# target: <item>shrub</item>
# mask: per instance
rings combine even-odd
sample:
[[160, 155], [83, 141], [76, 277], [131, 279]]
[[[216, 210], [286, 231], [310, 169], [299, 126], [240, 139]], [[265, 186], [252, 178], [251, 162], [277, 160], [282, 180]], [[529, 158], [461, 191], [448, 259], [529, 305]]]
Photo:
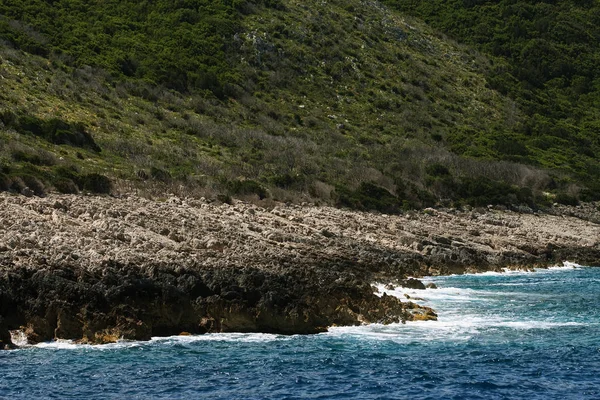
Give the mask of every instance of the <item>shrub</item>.
[[261, 200], [268, 197], [268, 193], [266, 189], [262, 185], [257, 182], [253, 180], [237, 180], [233, 181], [230, 181], [226, 184], [231, 193], [235, 195], [247, 195], [254, 194], [258, 195]]
[[147, 172], [143, 170], [138, 170], [137, 172], [136, 170], [136, 175], [139, 179], [144, 181], [149, 179], [149, 176]]
[[531, 188], [527, 187], [522, 187], [517, 189], [516, 190], [516, 196], [518, 201], [522, 204], [526, 204], [532, 207], [534, 207], [536, 202], [535, 200], [536, 198]]
[[567, 194], [563, 192], [557, 194], [554, 200], [557, 203], [565, 205], [575, 206], [579, 204], [579, 202], [576, 197]]
[[50, 166], [56, 164], [56, 160], [54, 156], [50, 153], [42, 150], [36, 151], [38, 152], [19, 150], [15, 150], [12, 154], [13, 159], [18, 162], [28, 162], [34, 165], [44, 166]]
[[83, 180], [75, 166], [70, 166], [63, 165], [53, 168], [53, 174], [56, 180], [71, 180], [81, 188], [83, 187]]
[[16, 130], [20, 133], [27, 133], [32, 134], [36, 136], [44, 136], [45, 131], [42, 120], [38, 118], [28, 115], [24, 115], [14, 120], [13, 124]]
[[224, 194], [218, 194], [217, 196], [217, 200], [223, 203], [231, 205], [233, 204], [233, 200], [230, 195]]
[[334, 187], [324, 182], [316, 180], [309, 188], [309, 192], [311, 196], [328, 201], [331, 199], [332, 194], [334, 191]]
[[9, 190], [19, 193], [27, 186], [23, 180], [18, 176], [12, 176], [10, 180], [10, 186]]
[[442, 142], [443, 138], [441, 134], [437, 133], [433, 133], [430, 135], [433, 140], [437, 142]]
[[109, 194], [112, 188], [112, 184], [109, 178], [103, 175], [95, 173], [91, 173], [82, 177], [83, 185], [83, 189], [90, 192], [94, 193], [103, 194]]
[[5, 110], [5, 111], [0, 112], [0, 121], [6, 126], [13, 126], [17, 120], [18, 119], [16, 115], [16, 114], [9, 110]]
[[11, 127], [21, 134], [31, 134], [42, 138], [51, 143], [60, 145], [64, 144], [82, 148], [86, 148], [100, 153], [101, 148], [97, 145], [91, 135], [85, 130], [85, 126], [81, 123], [71, 124], [56, 118], [45, 120], [31, 115], [25, 114], [18, 117], [13, 112], [4, 112], [0, 118], [5, 125]]
[[482, 177], [473, 178], [465, 177], [457, 186], [457, 194], [464, 202], [473, 206], [499, 205], [510, 206], [516, 204], [525, 204], [535, 209], [536, 203], [536, 198], [532, 190], [527, 187], [523, 187], [513, 186], [501, 181], [497, 181]]
[[0, 172], [0, 191], [6, 191], [10, 189], [12, 182], [10, 178], [6, 175], [5, 174]]
[[342, 186], [336, 187], [337, 197], [337, 205], [354, 209], [378, 211], [385, 213], [396, 213], [400, 212], [401, 206], [399, 199], [386, 189], [371, 183], [363, 182], [356, 190], [352, 191]]
[[462, 182], [458, 185], [457, 190], [460, 197], [468, 204], [475, 206], [485, 206], [490, 204], [510, 206], [513, 202], [518, 202], [517, 189], [503, 182], [495, 181], [482, 177], [475, 178], [463, 178]]
[[590, 183], [588, 188], [583, 189], [580, 194], [580, 199], [583, 201], [587, 201], [587, 202], [600, 200], [600, 183], [596, 182], [592, 182], [594, 183]]
[[282, 188], [289, 188], [296, 185], [302, 184], [304, 180], [304, 177], [298, 174], [284, 173], [286, 174], [282, 174], [276, 175], [270, 178], [269, 181], [276, 186]]
[[426, 173], [431, 176], [434, 177], [441, 177], [448, 176], [450, 175], [450, 171], [447, 167], [443, 165], [438, 163], [433, 163], [435, 164], [431, 164], [426, 167]]
[[416, 198], [416, 206], [424, 207], [432, 207], [436, 205], [436, 199], [434, 195], [430, 192], [426, 190], [416, 188], [412, 187], [413, 191]]
[[64, 194], [76, 194], [79, 192], [77, 184], [71, 180], [69, 179], [60, 178], [55, 181], [54, 182], [54, 186], [57, 191]]
[[150, 176], [154, 179], [163, 182], [169, 182], [172, 180], [172, 176], [169, 172], [153, 166], [150, 170]]
[[45, 193], [45, 185], [36, 177], [32, 175], [24, 174], [26, 175], [21, 175], [20, 177], [24, 183], [35, 195], [39, 196], [43, 196]]

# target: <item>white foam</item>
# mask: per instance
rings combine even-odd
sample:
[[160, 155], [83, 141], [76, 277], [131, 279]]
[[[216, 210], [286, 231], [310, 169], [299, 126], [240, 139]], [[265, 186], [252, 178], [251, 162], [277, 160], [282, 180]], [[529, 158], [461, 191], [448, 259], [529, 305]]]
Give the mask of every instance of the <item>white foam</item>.
[[417, 278], [423, 281], [424, 283], [431, 282], [437, 279], [446, 277], [467, 276], [495, 276], [518, 275], [526, 275], [538, 273], [567, 270], [586, 268], [587, 267], [570, 261], [564, 261], [562, 265], [556, 265], [543, 268], [525, 269], [518, 269], [504, 268], [500, 271], [489, 271], [447, 275], [441, 276], [425, 276]]
[[460, 313], [455, 313], [445, 318], [441, 318], [437, 321], [433, 321], [434, 329], [442, 329], [451, 330], [455, 328], [472, 332], [477, 332], [491, 328], [508, 328], [520, 330], [543, 329], [551, 329], [566, 326], [582, 326], [587, 324], [572, 321], [560, 322], [537, 320], [523, 320], [517, 321], [500, 317], [493, 315], [464, 315]]
[[358, 339], [390, 341], [401, 343], [417, 343], [425, 341], [465, 341], [481, 335], [485, 335], [488, 330], [507, 329], [521, 331], [537, 329], [552, 329], [567, 326], [582, 326], [587, 324], [575, 322], [557, 322], [533, 320], [529, 321], [517, 321], [505, 320], [492, 316], [481, 316], [456, 314], [441, 318], [437, 321], [415, 321], [404, 324], [395, 324], [385, 325], [375, 324], [351, 327], [334, 327], [322, 335], [344, 338], [354, 338]]
[[554, 266], [547, 268], [550, 270], [555, 270], [574, 269], [579, 269], [584, 268], [586, 267], [573, 262], [565, 261], [564, 261], [562, 266], [556, 265], [558, 266]]
[[114, 343], [102, 344], [94, 345], [77, 343], [72, 340], [57, 339], [52, 341], [39, 343], [34, 346], [34, 347], [46, 349], [65, 350], [90, 349], [101, 350], [116, 349], [136, 347], [144, 345], [145, 342], [124, 340], [120, 340]]
[[195, 335], [185, 335], [165, 337], [154, 337], [150, 340], [154, 342], [189, 343], [204, 341], [242, 342], [246, 343], [269, 342], [288, 339], [291, 337], [289, 336], [261, 333], [209, 333], [211, 334]]
[[[527, 285], [537, 284], [533, 282], [524, 282], [517, 278], [515, 282], [502, 282], [490, 281], [490, 289], [494, 286], [515, 286], [515, 291], [503, 292], [454, 287], [443, 287], [443, 283], [450, 284], [454, 278], [441, 277], [422, 278], [424, 283], [431, 282], [436, 283], [437, 289], [416, 290], [400, 287], [387, 290], [384, 284], [375, 284], [378, 296], [385, 294], [397, 297], [404, 301], [409, 301], [432, 307], [438, 314], [438, 321], [420, 321], [408, 322], [404, 325], [390, 325], [385, 328], [376, 325], [347, 328], [332, 328], [330, 335], [359, 336], [371, 339], [391, 340], [412, 343], [417, 338], [421, 340], [468, 340], [478, 335], [484, 335], [491, 330], [524, 331], [538, 329], [551, 329], [572, 326], [588, 326], [589, 323], [540, 319], [533, 316], [531, 320], [523, 319], [524, 315], [498, 314], [493, 311], [496, 302], [529, 301], [536, 298], [537, 294], [527, 290]], [[476, 275], [492, 275], [496, 276], [532, 274], [538, 272], [554, 273], [570, 269], [585, 268], [577, 264], [567, 262], [553, 267], [532, 272], [508, 270], [502, 273], [492, 272]]]
[[120, 340], [115, 343], [104, 344], [98, 345], [82, 344], [77, 343], [71, 340], [64, 340], [60, 339], [36, 344], [33, 347], [45, 349], [66, 350], [88, 349], [103, 350], [129, 348], [143, 346], [150, 344], [174, 344], [176, 343], [187, 344], [196, 342], [207, 341], [239, 342], [246, 343], [269, 342], [279, 340], [287, 340], [294, 336], [289, 336], [260, 333], [213, 333], [215, 334], [193, 335], [184, 335], [165, 337], [152, 337], [150, 341], [136, 341]]
[[47, 349], [66, 350], [70, 350], [85, 347], [90, 347], [89, 345], [85, 345], [77, 344], [70, 340], [57, 339], [53, 341], [48, 342], [44, 342], [36, 344], [35, 347], [40, 348]]
[[468, 331], [455, 326], [444, 325], [433, 321], [417, 321], [404, 324], [394, 324], [386, 325], [374, 324], [362, 326], [348, 327], [331, 327], [328, 332], [319, 335], [341, 338], [355, 338], [361, 340], [371, 340], [392, 341], [402, 343], [409, 343], [427, 341], [446, 340], [450, 339], [457, 340], [469, 340], [473, 335]]
[[[500, 271], [489, 271], [469, 273], [461, 274], [467, 276], [506, 276], [508, 275], [513, 276], [526, 275], [533, 274], [544, 269], [533, 269], [535, 270], [517, 269], [504, 268]], [[462, 276], [460, 275], [450, 275], [453, 276]]]
[[562, 265], [556, 265], [543, 268], [534, 268], [533, 270], [519, 269], [515, 269], [503, 268], [501, 272], [495, 271], [487, 271], [482, 273], [478, 273], [466, 274], [467, 275], [488, 275], [492, 276], [515, 275], [522, 275], [555, 271], [567, 270], [580, 269], [586, 267], [573, 262], [568, 261], [564, 261]]
[[[430, 302], [451, 302], [456, 303], [478, 301], [496, 301], [489, 296], [497, 296], [498, 293], [490, 291], [483, 291], [466, 288], [446, 287], [434, 289], [428, 288], [423, 290], [398, 287], [391, 289], [386, 289], [386, 285], [378, 283], [374, 285], [377, 289], [376, 295], [380, 297], [384, 294], [396, 297], [402, 300], [408, 300], [420, 304]], [[504, 293], [501, 295], [517, 295], [521, 293]], [[406, 295], [410, 296], [407, 299]]]
[[[477, 300], [484, 301], [493, 300], [485, 296], [526, 296], [528, 293], [518, 292], [511, 293], [505, 292], [499, 293], [491, 291], [472, 290], [472, 289], [448, 287], [447, 288], [439, 287], [439, 282], [437, 289], [413, 289], [398, 287], [391, 289], [386, 289], [386, 284], [378, 283], [373, 284], [378, 290], [374, 293], [380, 297], [385, 294], [397, 297], [401, 299], [406, 299], [406, 295], [410, 296], [410, 301], [419, 302], [413, 298], [421, 298], [426, 301], [449, 300], [456, 302]], [[424, 284], [435, 283], [449, 277], [472, 276], [512, 276], [527, 275], [539, 273], [550, 273], [583, 268], [586, 267], [572, 262], [566, 261], [561, 265], [557, 265], [546, 268], [537, 268], [533, 270], [516, 270], [505, 268], [502, 272], [494, 271], [489, 271], [478, 273], [468, 273], [460, 275], [436, 276], [428, 276], [419, 278]], [[522, 282], [491, 282], [489, 286], [526, 286], [536, 283]]]

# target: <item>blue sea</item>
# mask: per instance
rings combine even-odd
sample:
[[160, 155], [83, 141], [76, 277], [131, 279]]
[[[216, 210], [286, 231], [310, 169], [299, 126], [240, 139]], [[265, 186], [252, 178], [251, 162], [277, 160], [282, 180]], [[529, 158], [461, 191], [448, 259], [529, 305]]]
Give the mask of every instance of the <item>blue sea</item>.
[[0, 353], [0, 398], [14, 399], [55, 398], [96, 399], [371, 399], [600, 399], [600, 269], [567, 265], [534, 272], [493, 273], [425, 278], [438, 285], [439, 289], [416, 290], [394, 289], [389, 294], [422, 298], [417, 302], [434, 307], [440, 320], [383, 326], [337, 327], [324, 334], [305, 336], [284, 336], [264, 334], [212, 334], [203, 336], [156, 338], [148, 342], [126, 342], [100, 346], [77, 345], [66, 342], [53, 342]]

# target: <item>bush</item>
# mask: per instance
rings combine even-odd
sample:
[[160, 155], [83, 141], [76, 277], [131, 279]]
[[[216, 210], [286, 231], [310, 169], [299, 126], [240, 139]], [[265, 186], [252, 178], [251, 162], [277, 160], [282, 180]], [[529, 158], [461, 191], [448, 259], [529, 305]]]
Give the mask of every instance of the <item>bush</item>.
[[166, 171], [159, 168], [152, 166], [150, 172], [150, 176], [154, 179], [163, 182], [167, 183], [171, 181], [172, 177], [170, 173]]
[[112, 188], [112, 184], [109, 178], [105, 176], [95, 173], [90, 174], [86, 175], [82, 177], [83, 185], [83, 189], [92, 193], [105, 194], [109, 194]]
[[443, 140], [443, 138], [441, 134], [437, 133], [433, 133], [430, 135], [433, 140], [437, 142], [442, 142]]
[[304, 177], [298, 174], [293, 175], [288, 173], [276, 175], [270, 178], [269, 181], [276, 186], [282, 188], [288, 188], [302, 184], [304, 181]]
[[23, 180], [18, 176], [12, 176], [10, 180], [10, 186], [9, 190], [13, 191], [17, 193], [21, 193], [22, 190], [27, 186]]
[[432, 207], [436, 205], [436, 199], [434, 195], [433, 194], [426, 190], [415, 188], [413, 186], [413, 190], [416, 197], [416, 206], [419, 206], [424, 208], [428, 207]]
[[6, 191], [10, 189], [12, 182], [10, 178], [3, 173], [0, 172], [0, 191]]
[[433, 163], [435, 164], [431, 164], [426, 167], [426, 173], [431, 176], [434, 177], [441, 177], [450, 176], [450, 172], [448, 168], [447, 167], [443, 165], [438, 163]]
[[0, 173], [0, 191], [10, 190], [21, 194], [25, 188], [29, 188], [36, 196], [45, 196], [45, 186], [41, 179], [33, 175], [21, 172], [10, 176]]
[[[223, 97], [224, 85], [232, 76], [233, 71], [224, 50], [230, 38], [239, 30], [241, 18], [238, 7], [254, 2], [236, 1], [221, 1], [199, 2], [195, 1], [171, 2], [163, 0], [142, 5], [137, 1], [123, 1], [103, 4], [89, 3], [84, 8], [74, 9], [70, 2], [51, 1], [29, 2], [25, 7], [22, 2], [10, 3], [2, 2], [0, 8], [3, 18], [0, 22], [0, 36], [22, 50], [46, 56], [51, 49], [58, 54], [69, 54], [62, 59], [72, 67], [87, 65], [98, 67], [108, 71], [116, 77], [139, 84], [153, 82], [169, 88], [184, 92], [193, 89], [206, 89], [212, 91], [216, 97]], [[3, 22], [3, 19], [27, 22], [27, 28], [16, 24]], [[43, 34], [43, 43], [36, 39], [37, 35], [28, 34], [30, 29]], [[53, 21], [61, 21], [57, 26]]]
[[463, 178], [457, 188], [458, 195], [468, 204], [475, 206], [498, 205], [502, 205], [509, 206], [515, 203], [520, 203], [533, 204], [533, 195], [530, 190], [514, 187], [504, 182], [496, 181], [482, 177], [475, 178]]
[[527, 187], [521, 187], [516, 190], [516, 196], [518, 201], [522, 204], [526, 204], [533, 208], [535, 208], [534, 207], [536, 203], [536, 197], [533, 192], [531, 188]]
[[34, 194], [38, 196], [42, 196], [45, 195], [45, 185], [36, 177], [32, 175], [26, 175], [21, 175], [20, 177], [24, 183]]
[[17, 117], [13, 112], [5, 112], [0, 117], [4, 124], [14, 129], [21, 134], [31, 134], [42, 138], [53, 144], [66, 145], [89, 149], [99, 153], [102, 149], [97, 145], [91, 135], [85, 130], [85, 126], [81, 123], [71, 124], [56, 118], [45, 120], [31, 115], [25, 114]]
[[69, 180], [75, 183], [78, 187], [83, 188], [83, 180], [75, 166], [69, 166], [61, 165], [53, 169], [53, 174], [56, 180], [56, 181], [61, 180]]
[[145, 181], [149, 179], [149, 176], [146, 171], [142, 170], [138, 170], [137, 172], [136, 170], [136, 175], [138, 179]]
[[28, 162], [34, 165], [43, 166], [51, 166], [56, 164], [56, 160], [52, 154], [48, 152], [41, 150], [35, 153], [31, 151], [16, 150], [12, 154], [13, 159], [18, 162]]
[[573, 196], [567, 194], [563, 192], [557, 194], [554, 200], [557, 203], [565, 205], [576, 206], [580, 203], [579, 202], [577, 198]]
[[600, 183], [596, 182], [592, 182], [594, 183], [590, 183], [589, 187], [585, 188], [581, 191], [580, 196], [581, 201], [588, 201], [586, 202], [596, 201], [600, 200]]
[[231, 205], [233, 204], [233, 200], [230, 195], [224, 194], [218, 194], [217, 196], [217, 200], [223, 203]]
[[266, 189], [262, 185], [257, 182], [253, 180], [237, 180], [233, 181], [230, 181], [226, 184], [230, 192], [235, 195], [247, 195], [254, 194], [258, 195], [260, 199], [268, 198], [268, 193]]
[[364, 210], [379, 211], [385, 213], [399, 213], [401, 209], [401, 205], [400, 200], [386, 189], [371, 183], [363, 182], [356, 190], [352, 191], [342, 186], [337, 186], [336, 191], [338, 196], [337, 205], [360, 210]]
[[16, 114], [9, 110], [5, 110], [5, 111], [0, 112], [0, 122], [1, 122], [6, 126], [13, 126], [18, 119], [16, 115]]
[[79, 192], [77, 184], [71, 180], [69, 179], [59, 178], [54, 182], [54, 186], [57, 191], [64, 194], [76, 194]]

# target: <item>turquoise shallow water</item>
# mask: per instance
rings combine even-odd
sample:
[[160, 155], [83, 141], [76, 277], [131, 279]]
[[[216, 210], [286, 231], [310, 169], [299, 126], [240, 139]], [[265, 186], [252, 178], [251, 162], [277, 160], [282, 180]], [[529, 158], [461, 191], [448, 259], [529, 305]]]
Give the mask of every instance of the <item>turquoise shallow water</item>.
[[383, 326], [377, 325], [331, 329], [327, 334], [308, 336], [284, 336], [260, 334], [223, 334], [188, 337], [159, 338], [143, 343], [121, 343], [96, 347], [59, 343], [49, 343], [0, 354], [0, 398], [72, 398], [76, 399], [121, 398], [302, 399], [516, 399], [600, 399], [600, 268], [582, 268], [570, 266], [531, 273], [484, 274], [430, 278], [441, 287], [434, 291], [399, 290], [389, 293], [424, 298], [420, 302], [434, 307], [440, 315], [438, 322], [422, 322]]

